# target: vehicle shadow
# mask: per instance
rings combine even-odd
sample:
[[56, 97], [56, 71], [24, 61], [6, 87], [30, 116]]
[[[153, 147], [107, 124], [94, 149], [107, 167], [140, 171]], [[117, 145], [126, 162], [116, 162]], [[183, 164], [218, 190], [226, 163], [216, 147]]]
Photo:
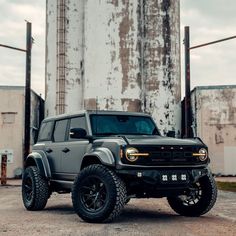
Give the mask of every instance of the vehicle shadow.
[[146, 221], [151, 222], [164, 221], [168, 219], [170, 222], [170, 220], [174, 220], [180, 217], [180, 216], [175, 214], [175, 213], [172, 214], [163, 210], [157, 209], [155, 210], [139, 208], [137, 205], [135, 208], [126, 207], [123, 211], [121, 215], [117, 220], [116, 222], [123, 223], [121, 222], [140, 223]]
[[44, 210], [44, 212], [49, 212], [57, 214], [75, 214], [74, 210], [71, 204], [59, 204], [61, 205], [57, 205], [47, 206]]
[[[169, 220], [167, 221], [175, 220], [180, 217], [180, 216], [174, 213], [173, 214], [165, 211], [161, 209], [148, 209], [140, 208], [137, 206], [132, 205], [130, 206], [127, 205], [122, 212], [122, 214], [113, 222], [116, 223], [123, 223], [121, 222], [130, 223], [135, 223], [147, 221], [151, 223], [151, 222], [164, 221]], [[58, 205], [55, 205], [46, 207], [43, 212], [49, 212], [53, 214], [68, 215], [76, 214], [75, 213], [71, 204], [62, 204]]]

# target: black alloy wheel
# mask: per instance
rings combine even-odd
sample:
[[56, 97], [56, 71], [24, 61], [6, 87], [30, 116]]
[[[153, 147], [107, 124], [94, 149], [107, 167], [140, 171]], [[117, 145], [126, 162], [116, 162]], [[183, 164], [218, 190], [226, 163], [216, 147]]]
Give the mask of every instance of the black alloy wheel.
[[175, 212], [181, 215], [186, 216], [196, 217], [204, 214], [208, 212], [214, 205], [216, 201], [217, 197], [217, 189], [215, 181], [211, 174], [209, 174], [205, 176], [200, 178], [197, 182], [190, 187], [188, 193], [175, 197], [168, 197], [167, 199], [170, 206]]
[[99, 211], [105, 206], [108, 196], [107, 189], [104, 183], [101, 179], [97, 177], [89, 176], [82, 184], [80, 198], [81, 198], [80, 201], [82, 202], [83, 206], [87, 211], [94, 212]]
[[26, 168], [23, 175], [22, 184], [22, 197], [24, 205], [27, 210], [33, 210], [31, 211], [41, 210], [46, 206], [49, 195], [50, 197], [49, 191], [49, 187], [46, 179], [41, 176], [36, 166], [31, 166]]
[[126, 187], [123, 181], [117, 176], [115, 172], [102, 165], [98, 164], [94, 164], [84, 168], [78, 175], [74, 182], [72, 190], [72, 198], [73, 206], [75, 211], [84, 221], [97, 223], [106, 222], [110, 222], [116, 218], [121, 212], [125, 204], [126, 198]]

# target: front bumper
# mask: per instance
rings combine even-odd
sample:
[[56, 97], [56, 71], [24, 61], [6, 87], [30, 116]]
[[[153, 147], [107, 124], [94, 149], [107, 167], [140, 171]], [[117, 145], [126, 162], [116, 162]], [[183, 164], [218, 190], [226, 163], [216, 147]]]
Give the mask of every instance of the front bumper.
[[210, 172], [209, 168], [185, 169], [187, 168], [179, 169], [173, 168], [170, 168], [166, 169], [143, 169], [145, 170], [140, 169], [116, 170], [117, 173], [122, 177], [128, 181], [136, 181], [145, 183], [149, 185], [162, 186], [166, 186], [168, 185], [175, 186], [179, 185], [184, 186], [197, 182], [199, 178], [209, 174]]

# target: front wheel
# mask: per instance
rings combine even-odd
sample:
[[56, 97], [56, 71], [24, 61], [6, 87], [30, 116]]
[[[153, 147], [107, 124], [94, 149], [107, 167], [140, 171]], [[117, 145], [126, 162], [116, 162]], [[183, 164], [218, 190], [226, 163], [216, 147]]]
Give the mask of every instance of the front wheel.
[[198, 182], [193, 185], [192, 186], [189, 190], [189, 191], [186, 195], [182, 195], [175, 197], [168, 197], [167, 199], [170, 206], [175, 212], [181, 215], [186, 216], [190, 216], [194, 217], [202, 215], [208, 212], [214, 205], [216, 201], [217, 197], [217, 190], [215, 181], [211, 174], [209, 174], [199, 179]]
[[96, 164], [87, 167], [82, 170], [75, 180], [72, 190], [72, 200], [74, 209], [78, 216], [84, 220], [88, 222], [109, 222], [119, 215], [125, 204], [126, 198], [126, 188], [124, 182], [112, 171], [102, 165]]
[[22, 184], [22, 197], [24, 205], [27, 210], [33, 210], [31, 211], [41, 210], [46, 206], [49, 194], [49, 187], [47, 181], [40, 174], [36, 166], [31, 166], [26, 168], [23, 175]]

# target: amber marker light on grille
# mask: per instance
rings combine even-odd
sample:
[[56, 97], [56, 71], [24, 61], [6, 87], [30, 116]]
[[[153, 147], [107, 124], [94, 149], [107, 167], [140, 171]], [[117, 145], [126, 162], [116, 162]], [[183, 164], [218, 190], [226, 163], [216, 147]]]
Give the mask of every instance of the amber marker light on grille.
[[124, 155], [124, 152], [121, 146], [120, 151], [120, 158], [122, 159]]
[[129, 154], [129, 156], [139, 156], [144, 157], [149, 156], [149, 153], [137, 153], [135, 154]]

